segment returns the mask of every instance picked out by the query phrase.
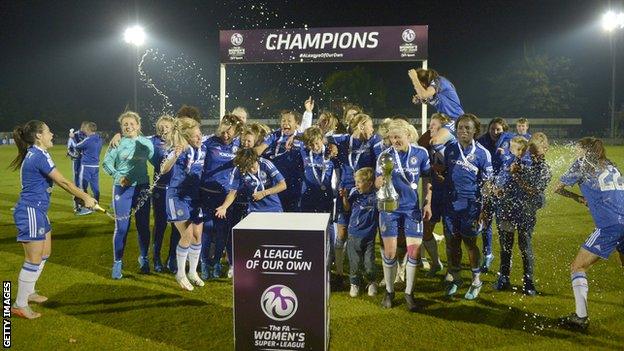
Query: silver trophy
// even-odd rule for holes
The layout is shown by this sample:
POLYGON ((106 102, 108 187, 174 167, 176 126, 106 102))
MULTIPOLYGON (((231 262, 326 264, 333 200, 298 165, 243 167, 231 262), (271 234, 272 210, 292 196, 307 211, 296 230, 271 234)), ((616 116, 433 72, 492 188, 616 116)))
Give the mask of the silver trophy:
POLYGON ((382 174, 384 181, 382 186, 377 192, 377 206, 379 211, 384 212, 391 212, 397 210, 399 196, 392 182, 392 173, 394 166, 393 158, 390 154, 386 153, 380 157, 379 161, 381 166, 382 174))

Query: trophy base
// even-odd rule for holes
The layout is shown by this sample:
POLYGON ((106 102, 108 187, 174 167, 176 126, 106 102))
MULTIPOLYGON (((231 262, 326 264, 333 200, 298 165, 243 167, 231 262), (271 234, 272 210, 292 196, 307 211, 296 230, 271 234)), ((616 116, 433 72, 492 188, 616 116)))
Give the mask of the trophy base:
POLYGON ((392 212, 396 210, 398 206, 397 201, 378 201, 377 203, 377 207, 380 212, 392 212))

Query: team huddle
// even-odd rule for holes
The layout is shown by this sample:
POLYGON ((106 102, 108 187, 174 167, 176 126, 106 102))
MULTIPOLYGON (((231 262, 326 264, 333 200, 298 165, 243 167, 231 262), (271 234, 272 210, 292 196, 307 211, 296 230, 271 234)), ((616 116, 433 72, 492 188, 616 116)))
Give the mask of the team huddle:
MULTIPOLYGON (((476 115, 464 112, 453 84, 433 70, 409 70, 415 93, 413 103, 426 103, 436 108, 425 134, 421 136, 405 116, 386 117, 375 130, 372 118, 356 105, 346 105, 342 120, 329 111, 321 111, 313 124, 314 101, 310 98, 304 103, 305 113, 289 110, 280 112, 280 128, 272 131, 265 125, 248 121, 246 109, 238 108, 222 117, 214 135, 202 136, 198 110, 184 105, 175 118, 167 115, 158 118, 155 136, 142 136, 140 115, 129 111, 118 117, 121 133, 113 137, 102 162, 102 169, 113 178, 112 214, 114 218, 112 279, 123 279, 125 245, 133 215, 137 229, 139 246, 139 268, 142 273, 169 271, 175 274, 176 281, 185 291, 204 286, 204 280, 221 277, 224 252, 229 264, 228 278, 232 276, 231 229, 250 212, 306 212, 329 213, 332 219, 327 228, 332 245, 331 257, 336 274, 343 275, 345 251, 349 264, 350 296, 357 297, 364 286, 369 296, 377 295, 380 285, 385 288, 381 304, 386 309, 394 305, 397 275, 405 281, 404 299, 410 312, 420 309, 414 297, 417 268, 423 265, 423 253, 427 251, 431 263, 427 275, 432 277, 443 270, 434 230, 436 223, 442 222, 447 260, 445 279, 447 297, 455 297, 463 286, 461 271, 463 242, 471 270, 470 284, 462 296, 469 300, 477 299, 483 287, 480 275, 493 265, 492 226, 495 221, 501 247, 499 272, 494 289, 511 290, 510 273, 515 232, 523 263, 523 293, 530 296, 538 294, 534 281, 534 257, 531 241, 539 209, 545 206, 544 194, 552 176, 545 157, 550 144, 545 133, 528 133, 529 120, 521 119, 516 122, 517 133, 511 133, 505 119, 494 117, 484 129, 476 115), (379 212, 377 190, 390 184, 398 196, 396 208, 379 212), (380 237, 383 278, 379 285, 375 270, 375 242, 380 237), (165 262, 160 255, 168 222, 173 224, 165 262), (152 165, 155 174, 150 185, 147 163, 152 165), (385 164, 392 164, 390 177, 383 177, 385 164), (154 228, 150 230, 150 211, 153 210, 154 228), (477 237, 482 236, 483 248, 478 247, 477 237), (152 266, 149 258, 152 244, 152 266)), ((51 228, 47 216, 53 182, 75 196, 75 214, 88 215, 99 201, 98 170, 102 143, 93 122, 85 122, 77 133, 71 132, 67 148, 74 162, 75 184, 63 178, 46 150, 52 146, 52 133, 42 121, 31 121, 13 131, 19 153, 11 165, 21 171, 22 190, 14 214, 18 237, 25 249, 25 262, 19 274, 18 292, 12 313, 30 319, 41 316, 27 305, 48 300, 35 292, 35 284, 50 254, 51 228), (93 197, 86 192, 91 186, 93 197)), ((617 168, 606 157, 603 142, 592 137, 577 141, 578 159, 561 178, 555 192, 588 206, 597 228, 584 244, 571 267, 576 312, 561 320, 563 326, 587 329, 587 269, 600 258, 606 258, 617 248, 624 265, 624 182, 617 168), (566 186, 579 185, 583 196, 567 191, 566 186)))

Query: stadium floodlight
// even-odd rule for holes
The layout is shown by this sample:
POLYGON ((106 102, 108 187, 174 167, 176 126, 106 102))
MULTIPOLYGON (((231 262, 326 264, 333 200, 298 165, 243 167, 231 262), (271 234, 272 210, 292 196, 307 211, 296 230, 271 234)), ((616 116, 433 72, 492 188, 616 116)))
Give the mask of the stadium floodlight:
POLYGON ((124 39, 126 43, 131 44, 137 47, 141 46, 144 44, 146 36, 144 29, 140 25, 136 25, 126 29, 124 33, 124 39))
POLYGON ((602 17, 602 26, 605 31, 609 33, 610 40, 611 56, 612 61, 611 66, 611 107, 611 128, 610 137, 615 139, 615 83, 616 79, 615 77, 616 71, 615 67, 616 63, 616 42, 614 37, 616 29, 624 29, 624 12, 617 13, 609 9, 602 17))
POLYGON ((610 32, 616 29, 624 29, 624 12, 616 13, 610 10, 603 15, 602 20, 602 26, 604 30, 610 32))
MULTIPOLYGON (((135 64, 138 66, 139 47, 145 43, 146 35, 142 26, 136 25, 127 28, 124 33, 124 40, 125 42, 134 46, 135 50, 135 64)), ((133 77, 134 91, 134 110, 138 112, 138 102, 137 81, 136 72, 133 77)))

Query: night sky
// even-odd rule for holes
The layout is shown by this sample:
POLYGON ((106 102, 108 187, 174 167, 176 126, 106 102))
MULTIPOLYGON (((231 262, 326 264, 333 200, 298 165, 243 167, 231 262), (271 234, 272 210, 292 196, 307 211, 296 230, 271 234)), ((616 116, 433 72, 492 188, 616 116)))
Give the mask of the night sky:
MULTIPOLYGON (((144 26, 148 35, 148 43, 141 51, 149 50, 143 70, 170 99, 175 111, 183 102, 200 106, 205 118, 217 118, 213 112, 218 105, 218 29, 229 29, 372 26, 416 24, 429 26, 429 65, 455 83, 466 112, 478 113, 487 110, 488 99, 485 93, 489 78, 512 60, 521 58, 525 47, 539 54, 570 57, 577 69, 586 103, 570 116, 528 116, 533 117, 583 117, 586 124, 606 124, 610 94, 610 58, 608 37, 600 28, 600 17, 608 7, 608 1, 276 1, 165 1, 161 2, 75 1, 4 1, 0 2, 0 53, 0 117, 3 123, 0 131, 13 129, 6 121, 23 121, 33 118, 52 120, 54 128, 69 128, 82 119, 94 119, 104 129, 113 129, 116 117, 133 99, 134 50, 122 40, 124 28, 137 22, 144 26)), ((322 81, 332 70, 353 68, 355 64, 295 64, 291 65, 250 65, 233 67, 230 71, 228 109, 238 103, 249 108, 252 116, 265 117, 254 113, 257 98, 278 86, 287 108, 298 107, 309 94, 318 95, 322 81)), ((388 104, 399 109, 410 109, 411 88, 406 72, 414 63, 374 63, 362 65, 376 76, 382 77, 389 94, 388 104)), ((141 114, 148 117, 162 113, 163 100, 141 82, 139 97, 141 114)), ((618 53, 619 73, 624 65, 624 31, 620 31, 618 53)), ((618 75, 618 106, 624 99, 624 74, 618 75)), ((622 2, 612 1, 612 5, 624 8, 622 2)))

